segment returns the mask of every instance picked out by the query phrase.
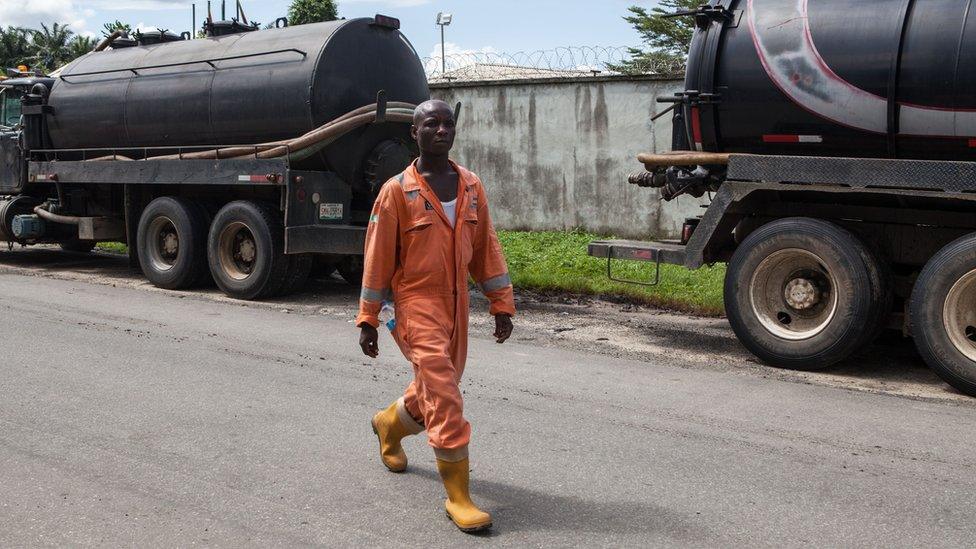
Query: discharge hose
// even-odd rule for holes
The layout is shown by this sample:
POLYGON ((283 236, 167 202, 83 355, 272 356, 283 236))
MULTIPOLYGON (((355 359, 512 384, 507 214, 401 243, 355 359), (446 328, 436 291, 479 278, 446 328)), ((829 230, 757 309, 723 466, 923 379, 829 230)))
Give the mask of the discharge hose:
MULTIPOLYGON (((373 104, 361 107, 343 115, 299 137, 290 140, 262 143, 246 146, 229 147, 183 154, 173 154, 148 158, 152 160, 181 159, 229 159, 253 156, 265 159, 287 156, 292 160, 298 160, 312 155, 345 134, 359 127, 375 122, 377 105, 373 104)), ((401 123, 412 123, 414 105, 401 102, 391 102, 387 104, 386 121, 401 123)), ((106 160, 112 157, 103 157, 95 160, 106 160)))
POLYGON ((47 221, 54 223, 70 225, 79 225, 81 221, 81 217, 59 215, 52 213, 45 208, 50 207, 50 202, 46 202, 33 209, 34 213, 47 221))

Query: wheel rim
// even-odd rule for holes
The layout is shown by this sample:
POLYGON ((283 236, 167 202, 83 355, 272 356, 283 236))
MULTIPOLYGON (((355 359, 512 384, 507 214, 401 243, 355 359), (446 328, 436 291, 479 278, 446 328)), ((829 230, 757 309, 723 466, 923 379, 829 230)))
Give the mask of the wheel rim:
POLYGON ((159 216, 151 222, 148 232, 150 236, 148 243, 150 261, 154 269, 161 272, 165 272, 173 269, 179 256, 180 246, 180 237, 175 225, 169 217, 159 216))
POLYGON ((836 279, 819 256, 803 249, 786 249, 775 252, 763 260, 755 270, 750 283, 750 296, 753 312, 764 328, 777 337, 789 340, 803 340, 812 338, 825 331, 837 313, 838 305, 837 284, 836 279))
POLYGON ((220 266, 229 277, 235 280, 245 280, 253 273, 258 257, 258 251, 256 241, 250 228, 242 222, 234 222, 227 225, 220 233, 218 242, 220 266))
POLYGON ((944 325, 950 340, 959 352, 966 356, 969 360, 976 361, 976 268, 959 279, 950 290, 947 296, 944 308, 944 325))

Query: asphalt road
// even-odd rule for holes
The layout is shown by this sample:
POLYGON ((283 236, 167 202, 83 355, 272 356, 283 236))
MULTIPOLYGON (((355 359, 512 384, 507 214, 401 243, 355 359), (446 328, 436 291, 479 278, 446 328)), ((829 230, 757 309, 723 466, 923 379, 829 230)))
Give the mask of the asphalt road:
POLYGON ((405 444, 412 463, 406 475, 390 474, 380 465, 368 420, 375 410, 396 398, 409 378, 409 369, 387 336, 381 342, 381 359, 372 363, 360 355, 351 318, 300 314, 160 292, 0 273, 0 487, 0 545, 426 546, 483 545, 550 546, 972 546, 976 499, 976 406, 915 400, 687 367, 679 361, 648 363, 521 343, 499 346, 475 333, 465 386, 468 417, 473 422, 472 470, 474 496, 494 515, 496 526, 490 536, 473 538, 459 533, 442 513, 442 492, 431 451, 418 436, 405 444))

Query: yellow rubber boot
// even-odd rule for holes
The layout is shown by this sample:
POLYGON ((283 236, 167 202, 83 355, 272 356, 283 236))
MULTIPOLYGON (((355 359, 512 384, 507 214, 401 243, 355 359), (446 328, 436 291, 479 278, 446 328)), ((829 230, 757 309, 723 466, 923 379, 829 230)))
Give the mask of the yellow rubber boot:
POLYGON ((448 497, 444 504, 448 516, 461 531, 468 533, 480 532, 486 530, 492 526, 492 519, 489 514, 481 510, 472 502, 469 492, 469 460, 465 458, 460 461, 453 462, 437 459, 437 465, 445 487, 448 497))
POLYGON ((379 440, 381 460, 390 471, 398 473, 407 470, 407 457, 401 445, 401 440, 407 436, 421 432, 424 428, 411 418, 408 425, 403 416, 410 417, 403 406, 402 399, 382 411, 375 414, 371 421, 372 428, 379 440))

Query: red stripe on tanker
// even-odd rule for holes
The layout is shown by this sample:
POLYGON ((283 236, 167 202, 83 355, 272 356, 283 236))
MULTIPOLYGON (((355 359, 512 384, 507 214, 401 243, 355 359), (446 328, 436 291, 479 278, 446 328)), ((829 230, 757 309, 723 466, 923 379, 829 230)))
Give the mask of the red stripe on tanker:
POLYGON ((767 134, 762 136, 765 143, 823 143, 823 137, 818 135, 797 135, 775 134, 767 134))
POLYGON ((703 143, 701 123, 700 110, 696 105, 691 108, 691 116, 692 132, 696 150, 703 150, 702 142, 703 143))

